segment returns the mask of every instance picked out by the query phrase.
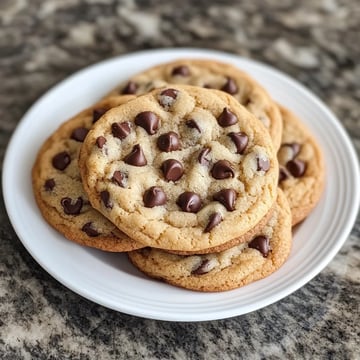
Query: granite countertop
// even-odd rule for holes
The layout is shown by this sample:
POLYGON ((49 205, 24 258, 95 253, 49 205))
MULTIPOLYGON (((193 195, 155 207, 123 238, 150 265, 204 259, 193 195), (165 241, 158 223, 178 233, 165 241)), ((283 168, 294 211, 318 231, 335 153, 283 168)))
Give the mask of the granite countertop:
MULTIPOLYGON (((35 100, 53 85, 75 71, 88 65, 113 56, 143 49, 186 46, 209 48, 226 51, 268 63, 291 75, 313 91, 333 110, 349 133, 358 153, 360 149, 360 41, 360 16, 358 0, 308 0, 198 1, 183 0, 180 6, 171 1, 101 0, 2 0, 0 4, 0 158, 2 163, 7 143, 23 114, 35 100)), ((249 314, 224 320, 195 323, 178 323, 149 320, 115 312, 85 299, 64 287, 44 271, 27 252, 13 230, 1 199, 0 208, 0 359, 208 359, 212 358, 247 359, 358 359, 360 346, 360 246, 360 221, 359 217, 347 241, 333 261, 315 278, 295 293, 270 306, 249 314)))

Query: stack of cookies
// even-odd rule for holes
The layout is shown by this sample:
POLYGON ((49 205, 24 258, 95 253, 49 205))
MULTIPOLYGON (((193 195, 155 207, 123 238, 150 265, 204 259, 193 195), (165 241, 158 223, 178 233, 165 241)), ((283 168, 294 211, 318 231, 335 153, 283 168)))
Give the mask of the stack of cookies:
POLYGON ((209 60, 186 59, 160 65, 136 75, 110 92, 105 98, 64 123, 41 147, 34 165, 32 175, 34 195, 45 220, 69 240, 105 251, 127 252, 130 260, 139 270, 153 278, 160 279, 177 286, 200 291, 222 291, 236 288, 267 276, 279 268, 286 260, 291 250, 292 238, 292 227, 303 220, 315 206, 321 196, 324 180, 324 167, 321 151, 308 130, 289 110, 274 102, 271 97, 255 80, 234 66, 209 60))

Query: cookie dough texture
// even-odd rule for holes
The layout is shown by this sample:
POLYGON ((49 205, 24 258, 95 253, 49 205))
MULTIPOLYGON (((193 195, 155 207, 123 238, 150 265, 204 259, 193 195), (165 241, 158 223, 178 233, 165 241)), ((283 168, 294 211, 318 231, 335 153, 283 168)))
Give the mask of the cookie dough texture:
POLYGON ((107 217, 118 227, 132 238, 148 246, 179 251, 195 251, 221 245, 246 233, 266 215, 275 202, 278 182, 278 163, 271 139, 263 124, 242 106, 231 96, 221 91, 211 90, 190 86, 171 85, 138 97, 130 102, 109 111, 95 124, 83 143, 79 161, 84 187, 90 198, 92 205, 107 217), (192 212, 184 211, 179 204, 179 196, 185 192, 193 192, 198 196, 201 206, 192 212), (224 188, 235 192, 234 210, 228 210, 224 201, 213 199, 224 188), (248 140, 246 147, 240 153, 230 133, 245 133, 248 140), (159 149, 159 137, 167 137, 174 132, 179 141, 170 141, 171 146, 164 150, 162 141, 159 149), (183 174, 179 177, 178 167, 182 168, 183 174), (167 167, 169 159, 174 166, 167 167), (117 175, 123 179, 120 183, 117 175), (146 111, 146 122, 143 116, 146 111))
POLYGON ((36 201, 43 216, 48 223, 70 240, 80 244, 108 251, 128 251, 142 247, 142 245, 132 240, 126 235, 120 231, 116 227, 97 211, 91 207, 86 194, 83 189, 77 162, 80 148, 83 140, 92 125, 106 110, 129 101, 134 97, 129 95, 109 98, 83 111, 63 124, 48 138, 39 151, 32 172, 32 184, 36 201))
POLYGON ((156 87, 164 86, 166 83, 173 84, 185 84, 216 89, 224 91, 230 94, 253 114, 263 123, 270 133, 275 149, 279 148, 281 140, 282 126, 282 121, 280 112, 276 104, 267 92, 260 84, 247 74, 230 64, 212 60, 196 59, 180 59, 180 60, 158 65, 142 72, 134 76, 128 81, 124 83, 112 91, 110 95, 127 93, 136 94, 143 94, 156 87))
POLYGON ((292 223, 295 225, 304 220, 317 204, 320 198, 324 188, 325 178, 325 173, 324 158, 320 147, 306 126, 290 111, 281 105, 280 107, 283 119, 283 126, 282 145, 278 152, 278 157, 280 168, 279 186, 284 192, 289 202, 292 213, 292 223))
POLYGON ((266 257, 259 250, 249 247, 250 242, 241 244, 222 252, 204 255, 183 256, 171 254, 162 250, 150 248, 145 248, 128 253, 129 260, 141 271, 152 278, 160 279, 173 285, 189 289, 203 291, 221 291, 234 289, 266 277, 281 267, 289 255, 292 243, 291 224, 291 212, 285 196, 280 189, 274 212, 267 224, 257 235, 269 238, 269 251, 266 257))

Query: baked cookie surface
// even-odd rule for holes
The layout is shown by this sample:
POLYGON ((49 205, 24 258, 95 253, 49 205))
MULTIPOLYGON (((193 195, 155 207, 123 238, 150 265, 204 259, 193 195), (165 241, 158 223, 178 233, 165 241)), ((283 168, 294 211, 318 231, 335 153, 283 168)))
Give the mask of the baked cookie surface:
POLYGON ((323 154, 318 144, 306 126, 290 111, 281 105, 280 107, 283 119, 283 127, 282 144, 278 152, 278 157, 280 169, 279 182, 279 186, 284 192, 289 202, 292 213, 292 223, 295 225, 305 219, 318 202, 321 196, 324 187, 325 177, 325 170, 323 154))
POLYGON ((180 59, 180 60, 158 65, 142 72, 134 76, 128 81, 116 88, 111 94, 143 94, 154 88, 163 86, 167 83, 172 84, 185 84, 221 90, 230 94, 244 106, 260 120, 261 120, 270 133, 275 149, 279 148, 281 140, 282 126, 282 122, 281 115, 276 103, 273 101, 265 89, 256 81, 248 75, 233 65, 212 60, 190 59, 180 59))
POLYGON ((203 291, 220 291, 229 290, 240 287, 265 277, 277 270, 286 260, 290 253, 292 241, 291 226, 291 212, 285 196, 280 189, 274 211, 266 226, 248 242, 241 244, 222 252, 213 254, 185 256, 171 254, 165 251, 148 247, 127 253, 130 261, 141 271, 150 277, 163 280, 173 285, 189 289, 203 291))
POLYGON ((84 187, 90 198, 92 205, 132 238, 148 246, 179 251, 195 251, 217 246, 225 243, 246 233, 266 215, 275 202, 278 182, 278 163, 270 136, 263 125, 231 96, 223 92, 190 86, 172 85, 168 87, 156 89, 106 113, 94 126, 83 143, 79 161, 84 187))
POLYGON ((83 189, 77 162, 81 145, 91 127, 107 110, 130 100, 134 96, 117 96, 105 100, 81 112, 62 125, 48 138, 39 151, 32 172, 32 181, 35 198, 43 216, 48 223, 70 240, 88 246, 108 251, 128 251, 142 247, 142 245, 132 240, 118 229, 96 210, 92 208, 83 189))

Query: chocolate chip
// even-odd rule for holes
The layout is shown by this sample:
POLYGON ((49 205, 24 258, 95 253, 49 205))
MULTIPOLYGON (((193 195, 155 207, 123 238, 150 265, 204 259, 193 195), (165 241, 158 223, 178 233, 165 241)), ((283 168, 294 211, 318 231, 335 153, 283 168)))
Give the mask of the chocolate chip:
POLYGON ((193 192, 183 192, 178 198, 176 202, 179 207, 185 212, 197 213, 200 209, 202 205, 201 199, 199 195, 193 192))
POLYGON ((70 156, 66 151, 59 153, 53 157, 52 162, 53 167, 57 169, 62 171, 70 164, 71 160, 70 156))
POLYGON ((208 273, 211 269, 209 265, 210 265, 210 261, 209 259, 206 259, 202 260, 199 266, 198 266, 194 269, 191 272, 192 275, 202 275, 208 273))
POLYGON ((164 90, 159 94, 162 96, 171 97, 172 99, 176 99, 176 98, 178 94, 178 90, 169 88, 170 89, 166 89, 164 90))
POLYGON ((233 95, 234 94, 238 92, 238 88, 235 81, 232 78, 228 77, 226 82, 221 89, 223 91, 233 95))
POLYGON ((303 176, 306 170, 306 163, 303 161, 298 159, 294 159, 287 162, 286 165, 287 170, 289 171, 291 175, 297 178, 303 176))
POLYGON ((223 127, 227 127, 235 124, 238 120, 237 116, 233 113, 227 108, 224 108, 222 113, 221 113, 217 119, 219 125, 223 127))
POLYGON ((110 193, 106 190, 100 192, 100 197, 103 203, 106 208, 110 208, 110 210, 113 206, 113 205, 110 199, 110 193))
POLYGON ((169 152, 174 151, 179 149, 180 147, 179 137, 177 133, 176 133, 172 131, 169 132, 161 135, 157 140, 157 145, 159 149, 165 152, 169 152))
POLYGON ((72 215, 78 215, 80 212, 82 208, 83 204, 83 199, 80 197, 78 197, 74 204, 72 200, 72 199, 68 197, 66 197, 61 199, 61 204, 64 210, 65 214, 72 215))
POLYGON ((89 130, 83 127, 79 127, 73 131, 71 135, 71 139, 75 140, 79 142, 83 142, 85 138, 89 131, 89 130))
POLYGON ((208 166, 209 162, 210 164, 210 159, 206 157, 210 153, 211 149, 209 148, 205 148, 201 150, 198 157, 198 161, 201 165, 208 166))
POLYGON ((160 105, 161 105, 166 109, 164 110, 169 110, 169 109, 174 103, 176 99, 178 94, 178 90, 173 89, 169 88, 164 90, 160 93, 159 100, 160 105))
POLYGON ((124 162, 130 165, 137 166, 143 166, 147 165, 147 161, 144 154, 142 149, 140 145, 138 144, 136 145, 135 145, 130 153, 124 158, 124 162))
POLYGON ((248 143, 248 137, 245 133, 241 132, 235 133, 236 132, 232 132, 228 134, 228 135, 234 143, 236 147, 237 151, 238 154, 242 154, 244 151, 248 143))
POLYGON ((172 76, 181 76, 186 77, 190 75, 190 71, 188 67, 185 65, 180 65, 180 66, 173 68, 172 72, 172 76))
POLYGON ((47 179, 44 184, 44 187, 46 191, 52 191, 55 186, 55 182, 54 179, 47 179))
POLYGON ((269 170, 270 168, 270 163, 269 159, 261 157, 257 157, 257 171, 265 171, 265 172, 269 170))
POLYGON ((94 123, 100 119, 100 117, 106 113, 108 109, 100 108, 98 108, 93 110, 93 120, 92 122, 94 123))
POLYGON ((163 190, 159 187, 153 186, 146 190, 143 196, 143 198, 144 206, 150 208, 161 205, 165 204, 167 200, 166 195, 163 190))
POLYGON ((182 164, 178 161, 174 159, 168 159, 162 163, 161 169, 162 169, 164 176, 167 181, 175 181, 179 180, 182 176, 184 172, 182 164))
POLYGON ((236 191, 233 189, 223 189, 213 195, 213 199, 220 202, 222 204, 223 204, 228 211, 234 211, 235 209, 235 203, 237 196, 236 191))
POLYGON ((112 123, 111 127, 112 129, 112 134, 113 136, 122 140, 124 139, 130 134, 131 130, 130 123, 128 122, 124 122, 120 123, 112 123))
POLYGON ((123 173, 117 170, 117 171, 114 172, 112 178, 112 182, 120 186, 121 187, 125 187, 125 183, 126 177, 123 173))
POLYGON ((290 147, 292 151, 292 159, 293 159, 299 154, 301 147, 302 146, 298 143, 294 142, 295 143, 285 143, 281 145, 282 149, 284 147, 290 147))
POLYGON ((145 111, 136 115, 135 120, 135 124, 139 126, 140 126, 146 130, 148 134, 152 135, 156 133, 158 129, 159 124, 159 120, 158 116, 154 113, 150 111, 145 111))
POLYGON ((81 230, 86 233, 89 237, 96 237, 100 235, 100 233, 92 227, 92 222, 85 223, 81 230))
POLYGON ((216 179, 222 179, 233 178, 234 176, 235 175, 230 162, 226 160, 218 160, 213 166, 211 170, 211 172, 212 176, 216 179))
POLYGON ((253 248, 261 252, 262 256, 266 258, 268 255, 270 251, 270 245, 269 238, 261 235, 256 237, 249 243, 248 247, 253 248))
POLYGON ((98 147, 98 148, 102 149, 106 142, 106 138, 102 136, 100 136, 96 139, 96 143, 98 147))
POLYGON ((196 129, 199 133, 201 133, 201 129, 200 128, 196 122, 195 120, 191 119, 186 121, 186 126, 190 128, 196 129))
POLYGON ((208 223, 204 230, 204 232, 209 232, 222 221, 222 217, 220 213, 216 212, 210 215, 208 223))
POLYGON ((124 94, 135 94, 138 88, 138 85, 133 81, 129 81, 123 89, 121 93, 124 94))
POLYGON ((279 177, 278 181, 279 183, 287 179, 288 177, 288 176, 286 172, 283 168, 280 168, 279 171, 279 177))

